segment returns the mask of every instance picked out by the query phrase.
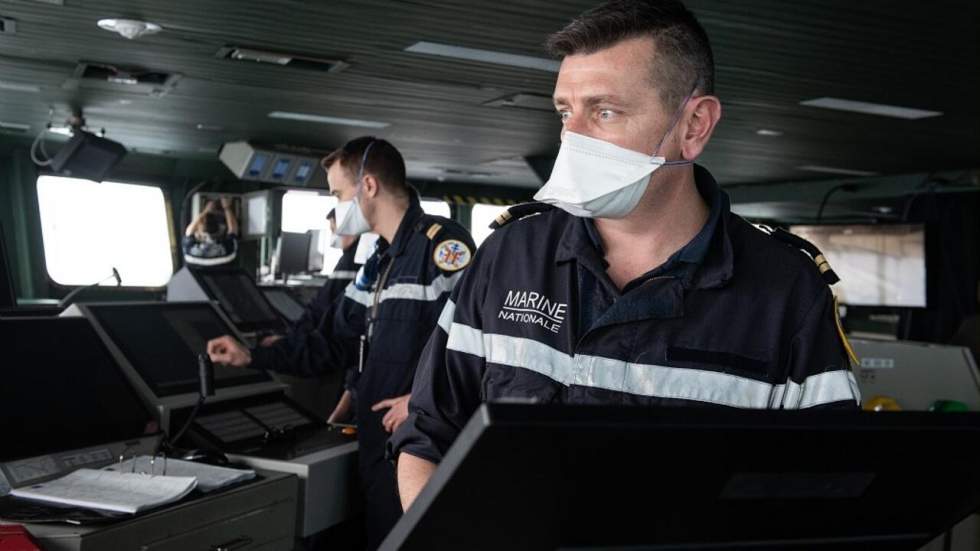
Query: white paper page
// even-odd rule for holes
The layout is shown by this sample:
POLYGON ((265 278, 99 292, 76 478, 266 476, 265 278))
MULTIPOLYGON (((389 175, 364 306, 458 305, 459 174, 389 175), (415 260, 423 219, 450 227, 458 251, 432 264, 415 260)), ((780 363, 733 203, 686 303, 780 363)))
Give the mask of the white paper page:
POLYGON ((53 481, 13 490, 10 494, 18 497, 46 502, 110 511, 133 513, 181 499, 194 489, 197 483, 194 477, 158 476, 88 469, 80 469, 53 481))
POLYGON ((166 476, 193 477, 197 478, 197 489, 203 492, 208 492, 226 486, 254 478, 255 471, 248 469, 235 469, 175 459, 167 459, 165 464, 161 457, 157 457, 152 466, 150 456, 145 455, 132 459, 127 460, 120 464, 112 464, 104 469, 128 473, 133 471, 133 464, 135 460, 135 473, 144 473, 163 474, 166 467, 166 476))

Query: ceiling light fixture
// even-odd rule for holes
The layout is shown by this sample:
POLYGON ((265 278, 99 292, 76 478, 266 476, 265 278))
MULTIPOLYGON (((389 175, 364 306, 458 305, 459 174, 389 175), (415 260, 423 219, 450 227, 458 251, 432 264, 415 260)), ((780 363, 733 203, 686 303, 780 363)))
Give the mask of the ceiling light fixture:
POLYGON ((550 96, 541 94, 525 93, 515 93, 488 101, 483 103, 484 106, 493 107, 505 107, 529 109, 549 112, 553 113, 555 110, 554 99, 550 96))
POLYGON ((407 47, 404 51, 412 53, 425 54, 503 65, 553 72, 558 72, 560 62, 553 60, 523 55, 505 53, 487 50, 448 45, 421 41, 407 47))
POLYGON ((146 36, 158 33, 163 30, 160 25, 153 23, 144 21, 128 19, 117 19, 111 18, 97 21, 98 26, 104 30, 115 32, 128 39, 137 39, 146 36))
POLYGON ((229 55, 229 59, 251 61, 263 63, 268 63, 280 65, 287 65, 292 61, 293 57, 289 55, 250 49, 241 48, 233 50, 229 55))
POLYGON ((836 110, 912 120, 940 116, 942 112, 882 104, 827 97, 822 97, 809 100, 801 101, 799 105, 836 110))
POLYGON ((293 53, 279 52, 235 46, 223 46, 216 54, 216 58, 238 61, 259 63, 312 71, 317 71, 329 73, 337 73, 349 67, 348 63, 338 59, 330 59, 293 53))
POLYGON ((384 128, 390 126, 390 123, 327 116, 304 113, 273 111, 268 114, 268 118, 287 120, 291 120, 348 126, 370 128, 384 128))
POLYGON ((873 176, 878 174, 878 172, 862 170, 814 165, 804 165, 797 167, 799 170, 822 173, 851 176, 873 176))
POLYGON ((769 137, 778 137, 783 135, 783 131, 763 128, 761 128, 756 131, 757 135, 769 137))
POLYGON ((10 122, 0 121, 0 129, 13 131, 20 132, 26 132, 30 129, 30 125, 21 123, 16 123, 10 122))
POLYGON ((1 80, 0 81, 0 90, 16 91, 23 92, 40 93, 40 87, 32 84, 25 84, 1 80))

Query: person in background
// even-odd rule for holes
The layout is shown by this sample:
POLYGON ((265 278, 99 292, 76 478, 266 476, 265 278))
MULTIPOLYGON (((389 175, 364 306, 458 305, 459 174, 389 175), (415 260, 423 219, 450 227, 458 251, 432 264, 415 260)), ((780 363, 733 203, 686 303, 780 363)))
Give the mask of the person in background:
POLYGON ((258 346, 250 350, 252 360, 249 367, 267 370, 301 379, 288 381, 293 387, 293 397, 316 412, 333 409, 328 418, 329 423, 349 421, 352 413, 352 396, 350 386, 356 366, 355 349, 356 341, 334 341, 330 330, 338 300, 354 278, 359 267, 355 262, 355 254, 359 240, 357 236, 337 235, 335 210, 331 210, 326 216, 332 235, 330 246, 343 250, 343 254, 313 300, 305 306, 302 316, 290 326, 286 334, 266 337, 258 346), (335 393, 338 365, 345 371, 342 375, 345 389, 339 399, 335 393), (323 401, 329 404, 314 404, 313 401, 323 401))
MULTIPOLYGON (((453 220, 424 213, 416 191, 407 183, 404 158, 390 142, 370 136, 354 139, 324 159, 330 191, 337 199, 337 232, 344 235, 360 235, 371 231, 381 238, 338 304, 331 332, 333 339, 358 339, 358 366, 355 387, 359 464, 364 493, 368 549, 377 548, 402 513, 396 489, 394 466, 385 459, 385 446, 390 434, 405 420, 415 370, 429 336, 433 333, 450 293, 472 260, 475 246, 469 232, 453 220)), ((208 342, 208 352, 215 363, 245 367, 253 361, 247 348, 228 336, 208 342)))
POLYGON ((221 197, 220 202, 208 201, 201 213, 187 226, 182 243, 182 248, 185 263, 198 266, 215 266, 230 263, 236 258, 238 247, 238 222, 233 210, 232 200, 228 197, 221 197))

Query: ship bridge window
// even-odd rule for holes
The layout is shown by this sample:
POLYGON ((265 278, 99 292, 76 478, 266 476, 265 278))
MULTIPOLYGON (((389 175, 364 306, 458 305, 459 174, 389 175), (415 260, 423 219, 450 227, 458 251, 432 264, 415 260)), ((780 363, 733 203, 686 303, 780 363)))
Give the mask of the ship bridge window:
POLYGON ((475 243, 479 247, 482 243, 492 232, 489 226, 499 214, 509 207, 490 204, 477 204, 473 206, 471 217, 471 232, 475 243))
POLYGON ((98 183, 89 180, 43 175, 36 181, 46 268, 49 276, 55 283, 68 286, 88 285, 106 279, 101 285, 117 285, 111 275, 114 267, 118 270, 124 287, 162 287, 169 281, 174 269, 168 212, 163 192, 159 187, 109 181, 98 183))

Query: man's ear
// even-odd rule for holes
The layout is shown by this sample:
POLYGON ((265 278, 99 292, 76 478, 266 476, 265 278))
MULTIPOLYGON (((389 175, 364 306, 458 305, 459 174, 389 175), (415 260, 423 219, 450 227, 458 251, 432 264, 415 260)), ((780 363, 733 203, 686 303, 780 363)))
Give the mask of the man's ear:
POLYGON ((364 183, 364 188, 363 188, 365 196, 374 199, 380 192, 380 183, 374 176, 366 173, 363 177, 364 183))
POLYGON ((700 156, 711 137, 715 128, 721 117, 721 104, 716 96, 700 96, 691 100, 685 111, 685 123, 681 146, 683 160, 694 160, 700 156))

